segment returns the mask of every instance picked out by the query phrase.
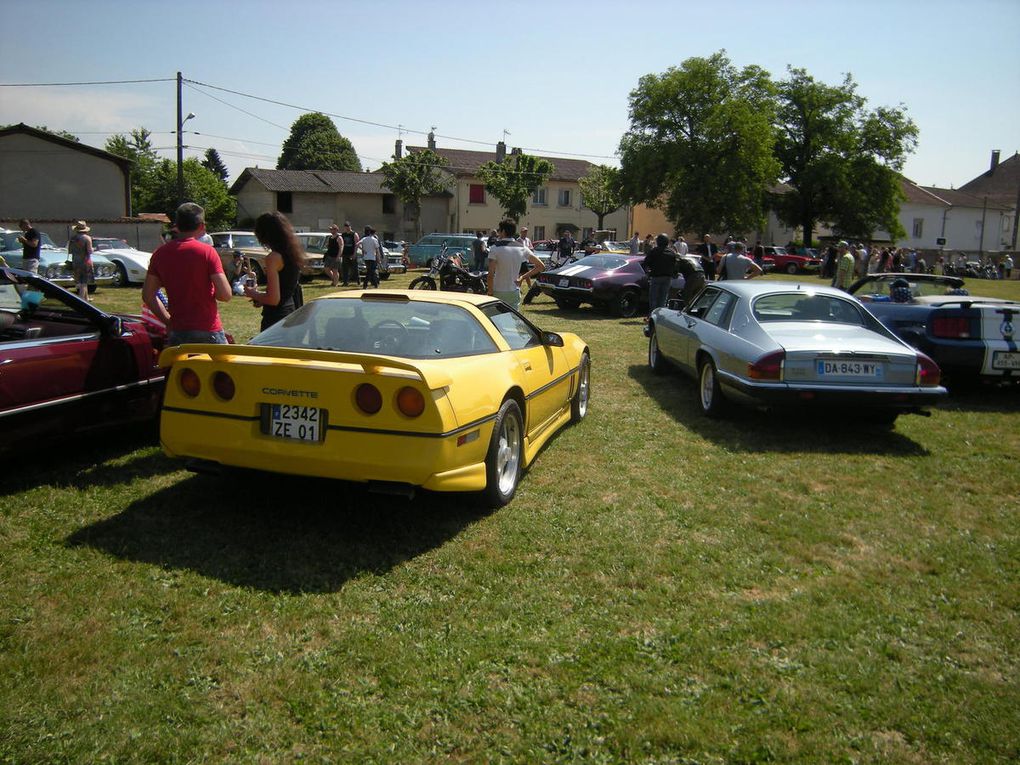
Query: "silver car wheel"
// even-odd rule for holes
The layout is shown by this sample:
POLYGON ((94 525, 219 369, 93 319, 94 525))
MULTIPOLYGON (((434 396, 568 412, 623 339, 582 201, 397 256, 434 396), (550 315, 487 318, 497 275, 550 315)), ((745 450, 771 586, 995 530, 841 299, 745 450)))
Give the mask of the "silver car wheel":
POLYGON ((500 428, 496 460, 497 481, 500 492, 504 494, 510 494, 515 487, 518 479, 521 451, 521 437, 519 421, 514 417, 505 417, 500 428))
POLYGON ((712 410, 715 396, 716 395, 715 370, 712 362, 705 362, 702 367, 700 378, 700 390, 701 402, 703 410, 707 412, 712 410))
POLYGON ((578 388, 571 403, 571 418, 574 423, 578 422, 586 416, 589 403, 590 391, 590 360, 588 354, 583 353, 578 372, 579 376, 578 384, 578 388))

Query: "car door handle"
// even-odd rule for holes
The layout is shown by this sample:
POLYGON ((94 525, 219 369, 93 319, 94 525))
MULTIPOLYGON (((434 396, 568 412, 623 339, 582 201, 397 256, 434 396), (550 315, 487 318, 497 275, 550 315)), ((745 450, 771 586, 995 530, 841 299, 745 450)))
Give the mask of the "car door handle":
POLYGON ((696 322, 692 320, 688 319, 686 323, 687 328, 689 329, 693 328, 696 324, 696 322))
POLYGON ((532 369, 532 365, 530 361, 523 361, 522 364, 523 368, 527 371, 531 371, 532 369))

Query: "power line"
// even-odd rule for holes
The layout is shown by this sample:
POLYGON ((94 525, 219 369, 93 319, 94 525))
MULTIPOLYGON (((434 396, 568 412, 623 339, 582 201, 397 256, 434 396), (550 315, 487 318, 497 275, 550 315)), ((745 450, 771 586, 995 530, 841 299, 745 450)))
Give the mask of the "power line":
POLYGON ((262 117, 223 100, 198 88, 191 84, 194 81, 184 80, 185 84, 191 89, 226 106, 285 131, 289 130, 284 126, 280 125, 262 117))
POLYGON ((122 84, 156 83, 159 82, 174 82, 177 78, 158 78, 154 79, 141 79, 127 80, 105 81, 60 82, 38 83, 0 83, 0 87, 44 87, 67 86, 111 85, 122 84))

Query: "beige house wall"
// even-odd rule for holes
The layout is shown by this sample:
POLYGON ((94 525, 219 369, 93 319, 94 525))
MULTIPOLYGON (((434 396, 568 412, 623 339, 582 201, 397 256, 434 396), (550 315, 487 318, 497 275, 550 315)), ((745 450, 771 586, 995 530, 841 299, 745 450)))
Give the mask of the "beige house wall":
POLYGON ((129 214, 129 187, 125 172, 113 161, 30 135, 14 133, 0 137, 0 216, 5 218, 66 219, 119 218, 129 214))
MULTIPOLYGON (((565 224, 576 226, 579 232, 597 228, 598 216, 587 208, 581 206, 579 183, 566 181, 550 181, 545 187, 546 204, 536 204, 531 200, 519 223, 519 227, 527 227, 532 239, 547 238, 559 238, 559 228, 565 224), (570 190, 570 204, 565 207, 558 204, 560 190, 570 190), (535 230, 544 227, 544 237, 537 234, 535 230)), ((479 178, 465 176, 458 179, 452 190, 454 195, 453 201, 454 219, 449 233, 472 233, 476 231, 488 232, 497 227, 503 216, 503 211, 497 199, 485 192, 485 203, 470 204, 470 186, 483 183, 479 178)), ((604 228, 617 230, 619 237, 627 231, 628 211, 625 207, 606 216, 603 223, 604 228)))

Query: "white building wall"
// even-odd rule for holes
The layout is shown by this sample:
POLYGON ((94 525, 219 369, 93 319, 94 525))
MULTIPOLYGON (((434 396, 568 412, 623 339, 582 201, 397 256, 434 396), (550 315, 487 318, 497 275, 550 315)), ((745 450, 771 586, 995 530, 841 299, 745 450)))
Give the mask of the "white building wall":
POLYGON ((984 210, 980 208, 956 206, 946 208, 905 202, 900 209, 899 220, 907 235, 896 242, 896 246, 930 250, 945 250, 971 252, 998 252, 1009 248, 1010 236, 1010 213, 999 210, 984 210), (922 230, 920 236, 915 236, 915 221, 921 221, 922 230), (936 239, 943 236, 946 241, 944 246, 938 245, 936 239), (982 220, 984 216, 984 236, 982 242, 982 220))

